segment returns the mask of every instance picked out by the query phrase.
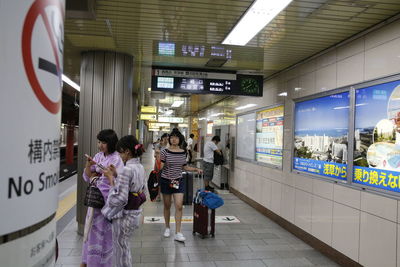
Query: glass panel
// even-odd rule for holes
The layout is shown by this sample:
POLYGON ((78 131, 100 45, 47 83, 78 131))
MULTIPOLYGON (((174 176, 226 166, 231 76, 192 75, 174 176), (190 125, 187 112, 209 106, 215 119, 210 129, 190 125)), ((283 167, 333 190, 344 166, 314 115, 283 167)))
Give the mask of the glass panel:
POLYGON ((273 165, 278 167, 282 167, 282 163, 283 135, 284 113, 284 108, 282 105, 277 107, 271 108, 256 112, 257 119, 256 124, 256 161, 273 165))
POLYGON ((293 168, 300 171, 311 173, 327 177, 343 180, 347 180, 347 162, 348 140, 349 102, 349 92, 337 94, 296 103, 295 110, 295 131, 293 168))
POLYGON ((396 192, 400 192, 400 90, 400 81, 395 81, 359 89, 356 90, 355 123, 355 140, 354 163, 353 182, 396 192))

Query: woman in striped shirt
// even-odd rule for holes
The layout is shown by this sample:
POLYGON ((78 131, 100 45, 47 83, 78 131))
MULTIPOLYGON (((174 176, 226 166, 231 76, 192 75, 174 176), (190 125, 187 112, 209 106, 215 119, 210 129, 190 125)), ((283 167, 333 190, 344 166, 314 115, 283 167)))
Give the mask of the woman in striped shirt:
POLYGON ((190 167, 186 165, 186 151, 180 148, 184 140, 184 136, 176 129, 174 129, 169 136, 169 148, 162 150, 160 155, 162 172, 160 182, 161 188, 161 192, 163 195, 165 224, 166 228, 164 233, 164 237, 170 237, 170 210, 172 201, 172 197, 174 199, 175 209, 176 232, 175 237, 176 241, 184 242, 185 238, 181 231, 182 208, 183 204, 183 199, 185 187, 185 182, 182 176, 182 171, 195 171, 199 173, 203 173, 201 169, 190 167))

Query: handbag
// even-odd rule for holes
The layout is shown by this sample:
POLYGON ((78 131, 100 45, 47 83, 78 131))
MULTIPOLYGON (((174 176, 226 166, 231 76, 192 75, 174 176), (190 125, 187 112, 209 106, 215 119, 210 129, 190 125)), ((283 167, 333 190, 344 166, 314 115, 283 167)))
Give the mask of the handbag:
POLYGON ((105 203, 104 198, 100 190, 96 185, 96 181, 98 180, 98 177, 94 177, 87 188, 85 197, 84 201, 84 205, 90 207, 100 209, 104 207, 105 203))
POLYGON ((142 191, 138 191, 140 192, 129 192, 128 198, 128 202, 125 206, 124 209, 127 210, 138 210, 142 204, 146 201, 146 194, 142 191))

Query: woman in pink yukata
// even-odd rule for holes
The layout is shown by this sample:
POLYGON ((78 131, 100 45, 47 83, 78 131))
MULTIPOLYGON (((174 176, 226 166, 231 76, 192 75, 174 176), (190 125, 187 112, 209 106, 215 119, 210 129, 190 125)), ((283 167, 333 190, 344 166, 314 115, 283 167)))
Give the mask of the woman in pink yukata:
MULTIPOLYGON (((99 209, 88 207, 85 224, 81 267, 112 267, 112 223, 104 217, 99 209)), ((114 131, 110 129, 106 129, 99 132, 97 136, 99 152, 93 158, 88 158, 82 178, 88 183, 93 176, 100 176, 96 183, 106 201, 109 193, 110 187, 109 179, 105 177, 101 168, 95 163, 103 165, 106 168, 113 164, 117 170, 117 172, 122 170, 124 166, 123 162, 119 154, 116 150, 116 145, 118 141, 118 137, 114 131)))

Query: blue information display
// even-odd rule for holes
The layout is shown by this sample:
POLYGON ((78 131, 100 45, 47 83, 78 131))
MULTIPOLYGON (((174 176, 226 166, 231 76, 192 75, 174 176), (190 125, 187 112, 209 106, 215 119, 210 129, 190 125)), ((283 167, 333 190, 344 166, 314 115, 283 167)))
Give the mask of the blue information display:
POLYGON ((295 157, 294 160, 294 168, 301 171, 312 173, 320 175, 327 177, 345 180, 347 179, 347 165, 338 163, 322 161, 310 159, 299 158, 295 157))
POLYGON ((356 90, 355 115, 355 144, 354 159, 353 182, 391 191, 400 192, 400 183, 399 179, 400 175, 400 81, 393 81, 356 90))
POLYGON ((293 168, 300 171, 338 179, 345 180, 347 173, 348 130, 349 110, 349 92, 341 93, 300 102, 296 103, 295 110, 295 132, 294 149, 293 168))

